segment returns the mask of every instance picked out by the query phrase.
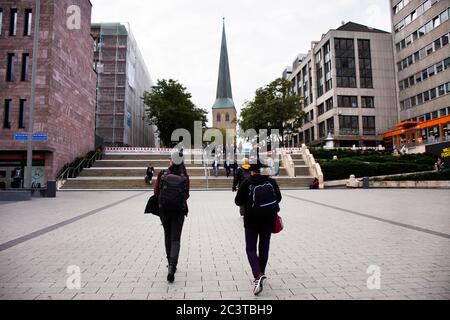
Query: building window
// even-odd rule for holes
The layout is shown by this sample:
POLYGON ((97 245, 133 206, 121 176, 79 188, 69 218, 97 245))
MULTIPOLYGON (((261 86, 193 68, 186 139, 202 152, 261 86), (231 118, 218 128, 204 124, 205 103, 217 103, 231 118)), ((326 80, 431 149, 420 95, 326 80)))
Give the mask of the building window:
POLYGON ((217 114, 217 122, 221 122, 221 114, 219 114, 221 113, 217 114))
POLYGON ((372 66, 371 63, 371 51, 370 40, 364 40, 358 39, 358 55, 359 59, 360 81, 360 88, 373 88, 372 66))
POLYGON ((315 57, 316 67, 317 90, 317 97, 319 97, 323 95, 324 91, 324 74, 322 64, 322 52, 319 50, 315 57))
POLYGON ((325 91, 327 92, 332 89, 332 71, 331 52, 331 48, 329 40, 325 45, 324 48, 325 76, 325 91))
POLYGON ((355 61, 354 44, 354 40, 352 39, 335 38, 336 65, 336 73, 337 87, 341 87, 356 88, 356 72, 355 61))
POLYGON ((4 119, 3 128, 6 129, 10 129, 11 127, 10 119, 11 107, 11 99, 7 99, 5 100, 4 111, 4 119))
POLYGON ((15 54, 13 53, 8 53, 7 56, 7 64, 6 77, 6 81, 11 82, 14 80, 14 72, 15 54))
POLYGON ((22 99, 20 100, 19 111, 19 124, 18 128, 21 129, 25 129, 25 113, 26 101, 28 100, 22 99))
POLYGON ((10 26, 9 35, 12 36, 16 36, 17 32, 17 16, 18 12, 17 9, 11 9, 10 12, 10 26))
POLYGON ((3 21, 3 10, 4 9, 0 8, 0 36, 2 35, 3 21))
POLYGON ((333 98, 329 98, 331 99, 326 100, 325 104, 326 110, 326 112, 332 110, 333 108, 333 98))
POLYGON ((230 115, 227 113, 225 117, 225 121, 228 122, 230 122, 230 115))
POLYGON ((375 108, 374 101, 374 97, 363 97, 365 96, 361 97, 361 104, 362 108, 375 108))
POLYGON ((323 103, 321 104, 317 107, 318 111, 318 116, 319 116, 325 113, 325 108, 323 103))
POLYGON ((22 56, 22 64, 21 77, 21 81, 28 81, 29 79, 29 54, 27 53, 23 53, 22 56))
POLYGON ((328 134, 330 134, 334 135, 335 128, 334 125, 334 117, 327 119, 326 122, 327 130, 328 134))
POLYGON ((373 116, 364 116, 362 117, 363 123, 363 135, 376 135, 375 117, 373 116))
POLYGON ((25 9, 25 13, 24 30, 24 36, 31 36, 32 28, 32 9, 25 9))
POLYGON ((340 134, 343 135, 359 135, 359 120, 358 116, 339 116, 340 134))
POLYGON ((358 101, 357 96, 338 96, 338 107, 341 108, 358 108, 358 101))
POLYGON ((322 138, 326 136, 325 126, 325 122, 321 122, 319 125, 319 138, 322 138))

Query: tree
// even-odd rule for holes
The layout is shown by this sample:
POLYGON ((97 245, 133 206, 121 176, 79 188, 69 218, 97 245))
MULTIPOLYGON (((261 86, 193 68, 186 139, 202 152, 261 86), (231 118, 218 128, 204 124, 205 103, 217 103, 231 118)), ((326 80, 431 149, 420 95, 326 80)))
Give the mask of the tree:
POLYGON ((143 99, 147 108, 146 112, 149 123, 157 126, 160 138, 164 146, 172 146, 171 136, 174 130, 179 129, 185 129, 189 131, 193 137, 194 133, 194 121, 201 121, 204 127, 207 121, 207 111, 195 106, 191 100, 191 94, 187 92, 183 85, 172 79, 168 80, 159 80, 151 91, 144 93, 143 99))
POLYGON ((242 130, 254 129, 258 131, 262 129, 278 129, 281 135, 281 143, 284 147, 284 136, 286 132, 292 132, 302 126, 302 120, 305 115, 303 111, 302 104, 303 97, 292 93, 292 83, 286 79, 278 78, 266 86, 257 90, 253 101, 247 102, 241 113, 241 119, 239 123, 242 130))

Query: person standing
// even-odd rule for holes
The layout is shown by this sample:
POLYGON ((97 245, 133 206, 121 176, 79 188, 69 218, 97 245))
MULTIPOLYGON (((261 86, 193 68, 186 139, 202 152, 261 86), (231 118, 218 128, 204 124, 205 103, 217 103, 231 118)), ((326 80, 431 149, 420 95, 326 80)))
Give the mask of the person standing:
POLYGON ((183 162, 177 164, 175 160, 171 160, 169 168, 159 173, 154 187, 154 192, 158 200, 160 211, 160 218, 164 229, 166 254, 168 263, 168 270, 167 281, 171 284, 175 279, 175 275, 177 268, 181 244, 181 236, 185 218, 188 214, 188 208, 187 201, 190 196, 189 192, 190 180, 183 162))
POLYGON ((218 157, 216 157, 213 162, 213 166, 214 176, 217 178, 219 174, 219 164, 218 157))
POLYGON ((265 274, 266 268, 268 261, 271 236, 275 225, 278 213, 280 209, 279 204, 282 199, 281 193, 278 185, 275 180, 260 174, 260 169, 264 166, 259 162, 256 164, 251 164, 249 170, 251 177, 243 183, 239 189, 235 199, 235 204, 239 206, 244 206, 244 223, 245 233, 246 251, 249 263, 251 267, 254 278, 254 284, 253 291, 254 295, 259 295, 263 289, 264 282, 267 278, 265 274), (258 251, 257 248, 258 239, 259 240, 258 251))
POLYGON ((231 159, 227 158, 224 164, 225 170, 226 170, 226 174, 227 178, 229 178, 231 174, 231 169, 232 165, 230 160, 231 159))
MULTIPOLYGON (((250 178, 250 174, 249 170, 250 166, 248 158, 244 158, 242 166, 238 168, 235 175, 234 176, 232 190, 234 192, 236 192, 245 181, 250 178)), ((243 218, 244 214, 244 206, 240 206, 240 214, 243 218)))
POLYGON ((147 184, 151 184, 152 182, 153 177, 155 169, 154 168, 151 163, 150 163, 147 168, 146 175, 146 182, 147 184))

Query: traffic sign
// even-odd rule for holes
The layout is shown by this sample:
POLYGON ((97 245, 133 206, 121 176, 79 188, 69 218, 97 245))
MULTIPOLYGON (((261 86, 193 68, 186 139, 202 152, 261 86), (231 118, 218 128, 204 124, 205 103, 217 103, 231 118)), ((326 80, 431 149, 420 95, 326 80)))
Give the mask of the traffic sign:
POLYGON ((27 141, 28 139, 28 134, 25 134, 21 133, 19 134, 15 134, 15 140, 18 141, 27 141))

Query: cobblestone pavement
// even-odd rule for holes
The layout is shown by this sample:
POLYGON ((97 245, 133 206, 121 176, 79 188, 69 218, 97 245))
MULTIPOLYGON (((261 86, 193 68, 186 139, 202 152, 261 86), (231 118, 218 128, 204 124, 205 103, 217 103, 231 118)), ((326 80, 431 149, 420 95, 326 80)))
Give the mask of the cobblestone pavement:
POLYGON ((450 212, 448 208, 449 190, 341 190, 309 191, 283 191, 282 214, 286 230, 272 238, 271 252, 267 274, 269 279, 261 296, 255 298, 251 293, 251 274, 245 253, 243 225, 231 192, 193 192, 189 203, 191 211, 184 228, 180 261, 175 283, 170 285, 166 281, 166 264, 163 246, 163 230, 156 216, 142 214, 150 193, 134 192, 61 192, 56 199, 34 199, 30 202, 4 204, 0 206, 0 299, 232 299, 450 299, 450 212), (66 285, 68 277, 67 268, 74 265, 81 268, 81 289, 69 290, 66 285), (367 281, 373 274, 367 273, 369 266, 378 266, 380 273, 381 289, 368 290, 367 281))

